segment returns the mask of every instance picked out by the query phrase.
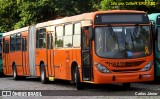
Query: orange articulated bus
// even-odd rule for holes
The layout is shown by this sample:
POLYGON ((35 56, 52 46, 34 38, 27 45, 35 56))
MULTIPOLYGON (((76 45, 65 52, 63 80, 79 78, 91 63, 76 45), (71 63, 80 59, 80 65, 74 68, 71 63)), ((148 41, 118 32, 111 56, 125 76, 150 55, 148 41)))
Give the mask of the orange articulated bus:
POLYGON ((100 11, 73 16, 41 23, 4 33, 3 36, 3 66, 4 74, 9 75, 13 75, 15 80, 21 77, 40 77, 43 84, 49 81, 53 81, 56 79, 70 80, 72 83, 76 83, 77 89, 83 89, 83 83, 103 84, 112 83, 123 83, 124 87, 129 87, 131 82, 135 82, 150 81, 154 79, 154 68, 152 46, 151 28, 150 23, 148 17, 146 13, 142 11, 124 10, 113 10, 109 11, 100 11))

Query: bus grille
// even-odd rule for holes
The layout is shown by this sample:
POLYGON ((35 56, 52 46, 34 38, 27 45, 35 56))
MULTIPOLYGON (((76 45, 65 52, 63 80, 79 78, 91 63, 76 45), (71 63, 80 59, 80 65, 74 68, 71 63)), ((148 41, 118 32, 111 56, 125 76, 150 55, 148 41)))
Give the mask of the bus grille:
POLYGON ((108 66, 119 67, 125 67, 123 68, 127 67, 131 67, 138 66, 145 62, 146 61, 135 61, 133 62, 106 62, 106 64, 110 65, 108 66))
POLYGON ((128 69, 126 70, 112 70, 113 72, 117 72, 130 73, 137 72, 141 69, 128 69))

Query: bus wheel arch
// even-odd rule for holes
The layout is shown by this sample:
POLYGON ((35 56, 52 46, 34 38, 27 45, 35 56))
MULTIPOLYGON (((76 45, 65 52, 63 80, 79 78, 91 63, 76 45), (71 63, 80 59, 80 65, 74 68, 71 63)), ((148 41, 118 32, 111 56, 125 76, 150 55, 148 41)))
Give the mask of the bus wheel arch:
POLYGON ((71 66, 71 77, 72 77, 71 81, 77 84, 76 85, 77 90, 83 90, 84 88, 84 86, 80 79, 80 74, 78 64, 75 62, 73 62, 71 66))
POLYGON ((43 61, 40 61, 39 65, 40 71, 41 73, 41 64, 45 64, 44 63, 43 61))

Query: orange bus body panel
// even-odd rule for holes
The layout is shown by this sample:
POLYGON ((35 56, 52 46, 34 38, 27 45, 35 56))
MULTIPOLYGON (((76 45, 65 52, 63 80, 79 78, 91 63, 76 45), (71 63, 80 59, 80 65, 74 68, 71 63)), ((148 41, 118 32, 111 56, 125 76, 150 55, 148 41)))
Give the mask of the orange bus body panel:
MULTIPOLYGON (((23 31, 15 32, 19 30, 17 30, 11 31, 14 32, 13 34, 20 33, 22 38, 26 38, 27 42, 26 47, 27 45, 27 51, 22 51, 22 45, 20 51, 10 52, 9 50, 9 54, 3 53, 2 57, 3 57, 4 62, 3 66, 4 74, 9 75, 13 75, 12 70, 13 63, 17 63, 16 64, 17 71, 19 76, 32 76, 32 71, 30 70, 34 67, 31 67, 30 62, 31 56, 30 58, 29 44, 31 43, 35 44, 35 50, 34 48, 35 55, 33 55, 35 59, 34 61, 35 63, 35 71, 34 69, 35 75, 33 76, 40 77, 41 75, 41 70, 40 66, 43 62, 44 63, 46 72, 46 78, 53 77, 56 79, 72 80, 72 67, 76 64, 80 73, 80 81, 83 82, 87 82, 84 76, 83 73, 85 69, 83 69, 83 57, 82 46, 76 47, 61 48, 57 48, 55 44, 57 38, 55 37, 57 32, 55 28, 62 25, 64 30, 66 24, 72 24, 74 28, 75 23, 81 23, 80 31, 81 29, 80 38, 82 38, 81 33, 83 35, 82 31, 83 27, 90 27, 94 28, 97 26, 108 26, 108 24, 102 24, 94 25, 94 19, 97 14, 116 13, 129 13, 146 14, 146 13, 142 11, 126 10, 111 10, 109 11, 100 11, 88 13, 86 13, 79 15, 64 18, 36 24, 35 26, 35 30, 36 30, 44 28, 46 29, 45 33, 46 43, 45 41, 46 45, 44 48, 37 48, 36 44, 37 36, 35 36, 37 32, 37 31, 33 32, 35 37, 31 38, 35 40, 35 42, 29 42, 30 37, 29 36, 30 30, 29 32, 30 27, 26 27, 25 31, 23 31), (47 48, 47 40, 49 39, 46 34, 53 34, 53 46, 52 50, 47 48), (87 20, 86 24, 83 24, 82 20, 83 21, 85 21, 87 20), (87 23, 89 19, 91 25, 87 24, 87 23), (55 27, 50 27, 53 26, 55 27)), ((90 42, 91 46, 91 57, 90 61, 92 61, 91 68, 92 66, 91 73, 91 78, 88 82, 89 83, 100 84, 111 83, 115 83, 120 82, 118 83, 135 82, 150 81, 154 79, 154 66, 148 71, 142 72, 141 69, 151 61, 153 61, 153 53, 150 55, 146 57, 129 59, 111 59, 98 57, 95 52, 95 43, 96 42, 92 41, 90 42), (136 66, 127 66, 116 68, 118 67, 112 66, 111 67, 110 63, 125 63, 125 62, 129 63, 129 65, 139 62, 140 64, 136 66), (99 63, 105 66, 110 70, 113 71, 110 73, 102 73, 96 68, 97 64, 98 63, 99 63)), ((8 35, 4 36, 5 41, 9 41, 10 44, 10 36, 13 33, 8 32, 7 31, 8 35)), ((120 26, 133 26, 136 24, 130 24, 126 23, 128 24, 123 24, 120 26)), ((149 26, 151 24, 140 24, 140 26, 143 25, 147 25, 149 26)), ((117 26, 120 24, 113 24, 113 26, 117 26)), ((79 42, 82 43, 83 39, 79 42)), ((63 36, 65 36, 65 33, 63 33, 63 36)), ((72 43, 74 42, 72 39, 72 43)))

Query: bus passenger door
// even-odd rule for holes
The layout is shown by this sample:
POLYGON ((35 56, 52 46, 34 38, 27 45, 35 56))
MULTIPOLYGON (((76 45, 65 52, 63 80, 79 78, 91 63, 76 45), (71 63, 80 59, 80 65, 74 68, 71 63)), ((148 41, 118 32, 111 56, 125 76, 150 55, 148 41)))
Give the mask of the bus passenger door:
POLYGON ((91 53, 90 48, 91 50, 90 46, 89 35, 88 27, 84 27, 86 28, 82 29, 82 35, 81 33, 82 37, 81 43, 82 45, 82 78, 83 76, 82 80, 85 81, 91 81, 91 75, 92 77, 91 73, 92 75, 91 69, 92 71, 91 64, 91 53))
POLYGON ((4 54, 5 52, 4 59, 4 63, 3 67, 4 65, 6 69, 3 71, 7 74, 11 74, 11 71, 9 71, 10 67, 9 69, 9 41, 4 41, 4 54))
POLYGON ((26 48, 27 44, 26 37, 23 37, 22 40, 22 63, 23 69, 24 73, 23 71, 24 75, 25 75, 29 74, 27 72, 27 66, 26 68, 27 64, 27 59, 26 61, 27 57, 26 58, 27 54, 26 51, 27 53, 27 46, 26 48))
POLYGON ((53 58, 53 37, 52 33, 49 32, 47 35, 47 63, 48 69, 47 67, 48 71, 47 69, 49 78, 49 80, 51 76, 51 78, 54 77, 54 71, 53 58))

